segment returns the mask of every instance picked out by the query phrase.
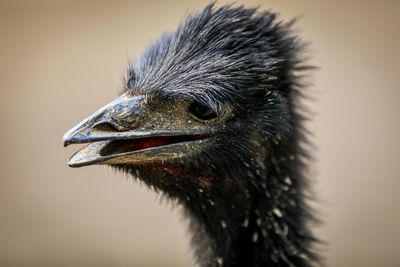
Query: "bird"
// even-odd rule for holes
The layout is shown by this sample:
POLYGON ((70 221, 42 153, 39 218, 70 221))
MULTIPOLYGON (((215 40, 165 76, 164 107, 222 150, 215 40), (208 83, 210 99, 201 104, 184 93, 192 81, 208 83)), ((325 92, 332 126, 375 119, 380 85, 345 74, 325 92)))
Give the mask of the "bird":
POLYGON ((123 83, 123 88, 116 99, 89 116, 66 133, 63 138, 64 145, 84 143, 84 147, 71 156, 67 164, 72 167, 95 165, 108 165, 133 177, 164 197, 176 201, 188 219, 195 265, 203 267, 318 266, 321 258, 316 248, 319 241, 311 229, 317 219, 309 204, 310 176, 308 169, 310 158, 310 137, 305 125, 308 115, 303 103, 308 85, 303 81, 311 67, 307 63, 303 53, 308 46, 298 35, 293 25, 296 20, 282 21, 277 13, 239 5, 229 4, 218 7, 213 1, 200 11, 186 15, 175 31, 164 33, 147 47, 141 56, 130 62, 123 83))

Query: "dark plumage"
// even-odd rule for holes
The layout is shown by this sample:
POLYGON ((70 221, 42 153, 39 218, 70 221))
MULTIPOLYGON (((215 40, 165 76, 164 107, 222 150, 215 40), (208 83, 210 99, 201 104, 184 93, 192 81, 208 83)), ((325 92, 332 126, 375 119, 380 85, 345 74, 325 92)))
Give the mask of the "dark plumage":
POLYGON ((261 12, 251 8, 228 6, 216 8, 212 3, 201 12, 187 17, 175 33, 166 33, 146 50, 141 58, 130 66, 121 100, 117 100, 67 133, 64 143, 91 142, 88 149, 83 149, 71 158, 70 165, 109 164, 130 174, 166 196, 177 200, 184 208, 189 218, 196 258, 200 266, 315 266, 319 261, 312 248, 315 239, 307 227, 308 222, 313 220, 305 199, 307 184, 305 173, 305 164, 307 160, 305 131, 302 126, 302 116, 298 106, 303 89, 299 80, 302 71, 309 68, 303 64, 299 54, 303 49, 302 43, 292 34, 291 23, 279 22, 273 12, 261 12))

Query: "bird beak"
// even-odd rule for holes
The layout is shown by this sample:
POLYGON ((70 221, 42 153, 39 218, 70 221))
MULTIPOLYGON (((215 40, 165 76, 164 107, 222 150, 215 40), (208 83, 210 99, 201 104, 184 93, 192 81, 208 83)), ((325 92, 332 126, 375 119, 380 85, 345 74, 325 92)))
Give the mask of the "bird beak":
POLYGON ((112 102, 106 105, 85 119, 67 132, 65 134, 63 138, 64 146, 75 143, 84 143, 107 140, 128 137, 127 133, 127 127, 131 126, 138 118, 143 100, 143 96, 139 96, 130 98, 126 96, 121 96, 112 102))
MULTIPOLYGON (((123 164, 161 160, 179 157, 192 149, 197 145, 213 137, 206 129, 202 129, 185 126, 184 123, 176 122, 182 126, 170 129, 160 126, 160 120, 165 121, 165 119, 156 118, 146 106, 145 99, 143 96, 134 96, 122 95, 107 105, 101 108, 67 132, 65 134, 63 138, 64 146, 81 143, 90 143, 71 156, 68 162, 69 167, 79 167, 96 164, 123 164)), ((172 123, 163 123, 167 125, 173 125, 173 120, 172 123)))

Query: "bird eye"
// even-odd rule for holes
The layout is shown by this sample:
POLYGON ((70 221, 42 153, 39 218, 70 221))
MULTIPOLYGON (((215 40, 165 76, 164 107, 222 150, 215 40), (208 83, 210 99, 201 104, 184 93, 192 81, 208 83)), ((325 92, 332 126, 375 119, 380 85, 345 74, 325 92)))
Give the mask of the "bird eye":
POLYGON ((188 109, 193 115, 200 119, 205 120, 209 120, 217 117, 218 115, 216 111, 214 109, 207 105, 201 103, 197 101, 193 101, 189 106, 188 109))

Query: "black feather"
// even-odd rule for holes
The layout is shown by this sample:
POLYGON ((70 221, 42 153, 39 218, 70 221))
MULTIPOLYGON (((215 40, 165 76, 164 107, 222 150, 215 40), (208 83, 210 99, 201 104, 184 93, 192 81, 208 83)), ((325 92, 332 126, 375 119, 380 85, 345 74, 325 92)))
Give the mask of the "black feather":
POLYGON ((175 32, 165 34, 145 51, 142 57, 130 66, 125 91, 156 96, 160 99, 181 99, 194 100, 218 110, 229 109, 234 115, 226 124, 222 133, 218 135, 214 145, 190 157, 152 166, 139 166, 121 165, 117 167, 129 172, 152 187, 179 201, 191 219, 190 229, 193 233, 193 243, 198 263, 203 266, 316 266, 319 261, 313 248, 316 240, 307 225, 314 220, 306 201, 308 182, 306 167, 308 160, 306 132, 303 128, 301 101, 304 89, 301 83, 302 73, 311 67, 304 64, 301 55, 305 45, 293 33, 292 22, 281 22, 273 12, 229 5, 218 8, 211 4, 199 13, 188 16, 175 32), (174 169, 174 174, 156 171, 161 168, 174 169))

